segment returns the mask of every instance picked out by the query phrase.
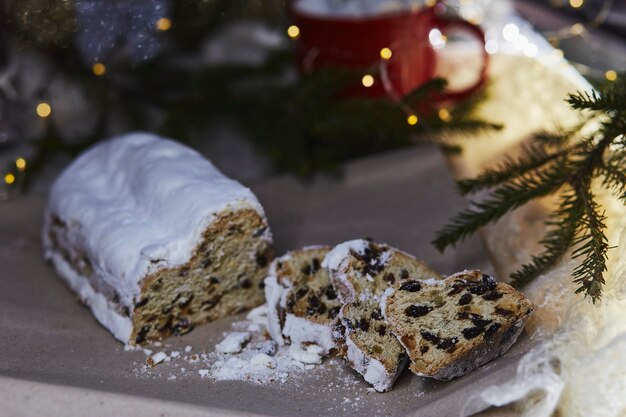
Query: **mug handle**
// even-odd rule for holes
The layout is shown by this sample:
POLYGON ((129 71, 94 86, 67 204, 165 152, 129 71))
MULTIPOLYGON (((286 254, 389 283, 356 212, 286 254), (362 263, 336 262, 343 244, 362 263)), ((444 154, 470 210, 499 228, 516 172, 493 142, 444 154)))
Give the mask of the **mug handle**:
POLYGON ((447 30, 454 28, 459 28, 463 29, 479 40, 482 45, 481 49, 482 53, 483 62, 479 77, 474 84, 464 89, 457 91, 444 92, 439 98, 442 101, 458 99, 464 98, 470 95, 482 87, 486 80, 487 76, 487 71, 489 60, 489 55, 486 51, 485 46, 486 41, 484 32, 480 27, 464 20, 457 18, 439 18, 437 24, 442 33, 447 30))

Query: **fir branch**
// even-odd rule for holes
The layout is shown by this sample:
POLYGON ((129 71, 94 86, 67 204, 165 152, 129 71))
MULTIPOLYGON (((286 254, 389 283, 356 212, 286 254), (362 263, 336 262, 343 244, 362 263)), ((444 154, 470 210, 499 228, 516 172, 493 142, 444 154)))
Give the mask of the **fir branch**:
POLYGON ((424 103, 435 98, 439 95, 441 95, 447 86, 447 81, 442 78, 435 78, 422 84, 406 95, 402 98, 402 102, 410 108, 415 108, 424 103))
POLYGON ((497 166, 487 170, 477 177, 458 181, 462 191, 467 194, 498 187, 483 200, 473 203, 474 207, 459 213, 438 234, 433 243, 440 251, 466 238, 484 225, 498 220, 507 213, 534 199, 551 194, 560 194, 559 208, 549 215, 546 225, 546 232, 541 242, 545 249, 511 275, 515 284, 521 286, 550 270, 571 250, 571 258, 581 260, 573 272, 573 280, 578 286, 576 293, 585 293, 594 303, 601 298, 609 246, 606 234, 606 216, 592 190, 592 183, 600 184, 626 204, 626 84, 626 74, 607 89, 592 93, 582 92, 570 95, 567 100, 572 109, 587 111, 583 123, 571 129, 561 129, 556 132, 538 132, 518 159, 507 158, 497 166), (583 135, 583 126, 592 121, 598 126, 597 131, 583 135))
POLYGON ((616 196, 626 204, 626 174, 623 169, 626 165, 626 158, 616 158, 616 160, 610 161, 599 169, 603 176, 603 184, 606 188, 611 189, 616 196))
POLYGON ((533 143, 523 148, 522 155, 516 160, 510 157, 506 156, 503 161, 495 167, 486 170, 475 178, 457 180, 457 184, 464 195, 477 192, 484 189, 491 188, 530 172, 535 169, 543 166, 549 162, 553 162, 563 157, 567 150, 566 149, 549 152, 542 144, 533 143))
POLYGON ((582 202, 584 214, 580 219, 581 226, 586 232, 573 244, 578 246, 571 256, 575 259, 583 257, 582 261, 573 272, 574 282, 580 285, 576 293, 584 292, 595 302, 601 297, 602 289, 605 282, 603 274, 606 270, 607 253, 609 248, 608 240, 604 232, 606 228, 605 222, 606 218, 604 213, 599 213, 599 205, 595 201, 588 183, 575 185, 577 197, 582 202))
POLYGON ((601 94, 595 91, 590 92, 578 92, 570 95, 567 100, 571 107, 576 110, 582 110, 602 112, 613 113, 611 112, 624 111, 626 108, 626 97, 616 88, 612 90, 605 91, 601 94))
POLYGON ((471 203, 472 207, 461 212, 451 219, 450 223, 438 233, 432 244, 442 252, 447 246, 452 246, 468 237, 482 227, 497 220, 509 212, 520 207, 529 201, 552 193, 559 189, 565 183, 567 171, 565 164, 557 164, 535 174, 520 177, 500 186, 482 201, 471 203))
POLYGON ((540 254, 532 256, 531 263, 522 265, 520 269, 511 274, 511 278, 516 286, 521 287, 554 267, 562 258, 567 252, 575 240, 576 233, 578 229, 577 221, 583 213, 583 206, 580 200, 576 198, 576 194, 570 191, 562 194, 558 211, 552 214, 550 220, 546 222, 548 230, 540 243, 544 246, 545 250, 540 254))

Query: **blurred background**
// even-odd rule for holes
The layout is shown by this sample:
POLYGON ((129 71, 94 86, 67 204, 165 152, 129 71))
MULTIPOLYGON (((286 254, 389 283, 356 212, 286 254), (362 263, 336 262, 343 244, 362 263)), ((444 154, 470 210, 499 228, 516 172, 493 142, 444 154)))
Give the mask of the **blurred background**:
MULTIPOLYGON (((211 158, 226 174, 245 181, 288 171, 305 178, 319 171, 336 171, 341 162, 372 153, 427 142, 448 129, 472 132, 476 129, 493 128, 468 116, 478 96, 452 106, 427 107, 429 95, 415 96, 409 110, 390 97, 336 104, 336 88, 352 76, 366 87, 368 74, 327 73, 323 74, 299 74, 293 50, 301 35, 282 0, 4 0, 1 4, 0 57, 0 200, 11 198, 26 189, 45 190, 60 168, 79 152, 99 140, 128 131, 149 130, 187 143, 211 158)), ((354 18, 367 9, 444 7, 446 11, 484 28, 486 36, 487 53, 516 53, 570 60, 592 82, 612 82, 626 66, 626 2, 622 0, 473 0, 435 1, 309 0, 311 7, 354 9, 354 18)), ((430 41, 446 49, 444 36, 430 41)), ((451 152, 455 144, 438 143, 451 152)))

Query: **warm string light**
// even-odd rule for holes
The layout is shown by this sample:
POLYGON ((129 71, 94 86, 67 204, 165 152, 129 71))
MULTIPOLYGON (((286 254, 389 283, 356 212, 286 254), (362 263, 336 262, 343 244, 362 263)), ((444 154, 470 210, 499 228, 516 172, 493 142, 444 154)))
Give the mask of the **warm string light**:
POLYGON ((380 55, 383 60, 390 60, 393 54, 390 48, 385 47, 380 50, 380 55))
POLYGON ((20 171, 24 171, 26 168, 26 161, 24 158, 18 157, 15 162, 16 168, 20 171))
POLYGON ((287 32, 288 36, 292 39, 296 39, 298 38, 300 34, 300 30, 298 26, 294 25, 292 25, 288 27, 287 32))
POLYGON ((161 17, 163 18, 159 18, 156 22, 156 29, 159 31, 166 31, 170 29, 172 25, 172 23, 170 19, 166 17, 161 17))
POLYGON ((367 74, 363 76, 361 81, 363 86, 368 88, 374 85, 375 81, 374 77, 372 75, 368 74, 367 74))
MULTIPOLYGON (((597 28, 606 22, 614 2, 614 0, 605 0, 595 17, 586 23, 577 23, 552 31, 544 32, 544 36, 556 47, 560 41, 569 38, 579 36, 593 29, 597 28)), ((569 5, 573 8, 581 8, 584 4, 584 0, 569 0, 569 5)))
POLYGON ((582 5, 583 7, 584 1, 582 0, 569 0, 569 3, 572 8, 580 8, 582 5))
POLYGON ((605 72, 605 78, 609 81, 615 81, 617 78, 617 72, 613 70, 609 70, 605 72))
MULTIPOLYGON (((437 28, 429 33, 429 40, 434 49, 439 49, 445 46, 447 39, 437 28)), ((382 47, 379 53, 381 60, 380 64, 382 73, 384 73, 384 69, 387 61, 391 59, 393 55, 393 51, 388 47, 382 47)), ((418 115, 412 113, 411 109, 405 106, 399 106, 407 113, 406 123, 411 126, 417 125, 419 121, 418 115)), ((364 74, 361 79, 362 85, 367 88, 372 87, 376 81, 372 74, 364 74)), ((300 29, 297 25, 292 25, 287 28, 287 35, 294 40, 298 39, 300 35, 300 29)), ((451 114, 447 109, 443 108, 438 111, 439 118, 446 122, 451 120, 451 114)), ((383 85, 385 90, 389 96, 393 97, 393 93, 390 90, 391 86, 386 84, 383 78, 383 85)), ((426 0, 426 5, 433 6, 437 3, 437 0, 426 0)))
POLYGON ((445 122, 449 122, 452 118, 451 114, 448 109, 444 108, 440 108, 438 112, 438 116, 441 120, 445 122))
POLYGON ((37 106, 36 108, 36 112, 38 116, 42 118, 46 118, 50 116, 52 111, 51 107, 48 103, 44 102, 40 102, 37 106))
POLYGON ((14 183, 15 181, 15 176, 11 173, 9 173, 5 175, 4 180, 6 184, 10 185, 14 183))
POLYGON ((92 72, 97 76, 103 76, 106 72, 106 66, 103 64, 99 62, 95 63, 94 63, 92 67, 92 72))

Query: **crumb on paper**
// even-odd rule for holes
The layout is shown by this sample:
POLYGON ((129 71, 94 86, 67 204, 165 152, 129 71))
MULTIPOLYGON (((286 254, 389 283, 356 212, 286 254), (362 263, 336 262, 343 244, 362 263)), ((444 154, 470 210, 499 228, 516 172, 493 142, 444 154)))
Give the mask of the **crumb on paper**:
POLYGON ((164 361, 168 356, 165 352, 161 351, 147 358, 146 361, 147 364, 152 367, 164 361))
POLYGON ((251 336, 249 332, 232 332, 227 335, 220 343, 215 346, 215 350, 220 353, 239 353, 243 348, 244 344, 250 340, 251 336))
POLYGON ((273 370, 276 366, 275 360, 268 355, 264 353, 259 353, 255 355, 250 359, 250 364, 254 366, 264 366, 273 370))
POLYGON ((315 344, 311 344, 304 346, 297 344, 292 344, 289 350, 290 356, 295 360, 305 364, 320 364, 322 361, 324 350, 323 348, 315 344))
MULTIPOLYGON (((299 348, 299 353, 291 354, 289 345, 279 346, 269 338, 266 328, 266 307, 251 310, 246 320, 232 322, 230 331, 225 333, 223 340, 212 350, 194 349, 190 346, 173 346, 163 343, 157 354, 151 354, 145 364, 135 371, 145 377, 160 378, 171 381, 175 375, 177 379, 192 377, 217 381, 243 381, 262 384, 273 383, 301 383, 305 379, 295 380, 295 376, 316 368, 316 364, 321 363, 322 350, 319 346, 306 344, 299 348), (158 363, 162 364, 158 367, 154 366, 158 363), (172 365, 166 365, 169 360, 172 365)), ((328 359, 331 365, 335 363, 333 359, 328 359)))

